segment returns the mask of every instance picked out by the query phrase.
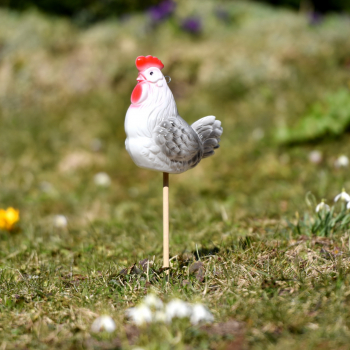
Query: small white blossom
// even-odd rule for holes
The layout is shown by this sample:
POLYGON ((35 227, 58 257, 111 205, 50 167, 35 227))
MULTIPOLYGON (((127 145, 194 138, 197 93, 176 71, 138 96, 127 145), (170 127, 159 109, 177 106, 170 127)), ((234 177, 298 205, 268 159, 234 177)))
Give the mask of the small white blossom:
POLYGON ((350 202, 348 202, 347 205, 347 209, 350 209, 350 202))
POLYGON ((141 305, 131 308, 127 309, 126 312, 127 316, 137 325, 143 325, 143 324, 152 322, 153 317, 152 316, 152 312, 150 308, 146 305, 142 304, 141 305))
POLYGON ((104 172, 98 172, 94 177, 94 182, 97 186, 104 187, 109 187, 111 183, 111 180, 108 174, 104 172))
POLYGON ((95 319, 91 327, 91 331, 95 333, 103 331, 110 333, 114 332, 116 330, 116 326, 114 321, 110 316, 104 315, 95 319))
POLYGON ((192 325, 196 325, 201 322, 208 323, 210 323, 214 321, 214 317, 213 316, 210 312, 204 305, 200 304, 194 304, 192 307, 192 314, 190 320, 190 321, 192 325))
POLYGON ((27 277, 29 280, 34 279, 39 279, 39 276, 37 275, 28 275, 27 277))
POLYGON ((349 163, 349 160, 347 156, 343 155, 342 155, 340 156, 339 156, 335 162, 335 167, 339 168, 342 167, 348 167, 349 163))
POLYGON ((160 309, 164 308, 163 307, 163 303, 156 295, 152 294, 148 294, 143 300, 142 303, 147 306, 151 308, 160 309))
POLYGON ((342 192, 339 194, 334 198, 334 202, 337 202, 339 200, 347 202, 350 202, 350 195, 347 193, 346 193, 345 189, 342 189, 342 192))
POLYGON ((320 151, 316 150, 310 152, 308 157, 310 162, 316 164, 317 164, 321 163, 322 159, 322 153, 320 151))
POLYGON ((173 318, 181 318, 190 317, 192 313, 192 309, 190 305, 187 303, 179 299, 174 299, 167 304, 165 308, 166 320, 167 322, 171 322, 173 318))
POLYGON ((164 323, 166 320, 166 315, 164 311, 160 310, 156 310, 153 315, 153 318, 155 322, 159 322, 164 323))
POLYGON ((325 202, 325 200, 322 200, 316 207, 315 212, 316 210, 316 214, 317 213, 321 211, 325 211, 328 212, 330 211, 330 207, 325 202))
POLYGON ((63 228, 67 227, 68 222, 66 217, 63 215, 55 215, 53 221, 53 225, 57 228, 63 228))

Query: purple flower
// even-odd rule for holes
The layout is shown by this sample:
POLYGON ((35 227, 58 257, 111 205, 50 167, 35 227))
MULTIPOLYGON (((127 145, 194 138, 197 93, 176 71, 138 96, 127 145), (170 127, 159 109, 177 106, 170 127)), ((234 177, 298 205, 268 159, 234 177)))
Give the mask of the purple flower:
POLYGON ((163 1, 157 5, 153 6, 149 8, 148 12, 152 20, 156 22, 160 21, 167 18, 168 17, 174 12, 176 5, 176 3, 172 0, 165 0, 163 1))
POLYGON ((185 19, 184 19, 181 26, 184 30, 189 32, 193 34, 199 34, 202 30, 202 24, 200 18, 196 17, 189 17, 185 19))
POLYGON ((323 20, 323 18, 322 14, 321 14, 317 12, 312 12, 308 14, 309 20, 309 24, 312 25, 316 25, 320 24, 323 20))

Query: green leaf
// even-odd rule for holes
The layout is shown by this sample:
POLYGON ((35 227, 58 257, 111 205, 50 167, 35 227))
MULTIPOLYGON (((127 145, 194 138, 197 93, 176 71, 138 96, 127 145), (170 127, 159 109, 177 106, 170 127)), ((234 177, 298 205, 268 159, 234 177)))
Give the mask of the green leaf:
POLYGON ((350 92, 346 89, 341 89, 326 96, 325 101, 315 103, 311 108, 310 112, 300 119, 300 120, 295 127, 291 128, 285 126, 278 128, 275 132, 275 138, 277 142, 282 144, 306 142, 330 136, 338 136, 345 132, 350 125, 350 92))

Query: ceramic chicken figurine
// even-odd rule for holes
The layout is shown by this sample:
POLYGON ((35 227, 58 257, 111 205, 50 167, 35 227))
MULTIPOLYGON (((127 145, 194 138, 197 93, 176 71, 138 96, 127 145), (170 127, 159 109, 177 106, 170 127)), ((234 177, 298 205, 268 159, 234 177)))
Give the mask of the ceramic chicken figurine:
POLYGON ((220 121, 216 120, 214 116, 208 116, 198 120, 190 126, 179 116, 173 95, 164 76, 161 71, 164 67, 163 63, 156 57, 148 56, 139 56, 136 60, 136 66, 139 72, 137 79, 137 84, 131 95, 131 104, 127 112, 125 120, 126 142, 126 149, 137 166, 163 172, 176 174, 184 172, 196 166, 201 160, 214 154, 214 149, 218 148, 221 135, 223 131, 220 121))

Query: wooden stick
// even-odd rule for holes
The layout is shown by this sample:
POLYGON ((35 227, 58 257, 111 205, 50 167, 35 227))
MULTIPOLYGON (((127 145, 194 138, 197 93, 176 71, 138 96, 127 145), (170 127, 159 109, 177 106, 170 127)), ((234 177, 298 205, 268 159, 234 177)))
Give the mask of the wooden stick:
MULTIPOLYGON (((164 172, 163 175, 163 267, 169 267, 169 174, 164 172)), ((167 271, 167 275, 168 273, 170 271, 167 271)))

